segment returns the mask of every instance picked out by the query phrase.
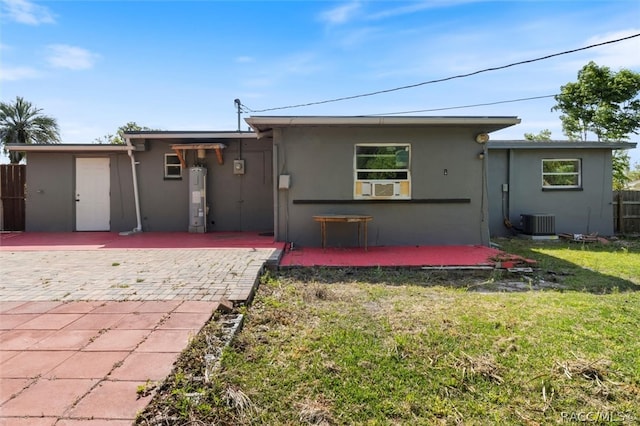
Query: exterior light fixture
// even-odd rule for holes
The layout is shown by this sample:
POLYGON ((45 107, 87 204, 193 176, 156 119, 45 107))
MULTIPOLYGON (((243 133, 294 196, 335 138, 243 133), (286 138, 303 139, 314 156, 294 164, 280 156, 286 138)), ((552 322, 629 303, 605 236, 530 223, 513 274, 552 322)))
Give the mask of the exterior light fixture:
POLYGON ((486 133, 480 133, 476 135, 475 140, 477 143, 482 144, 483 144, 489 141, 489 135, 486 133))

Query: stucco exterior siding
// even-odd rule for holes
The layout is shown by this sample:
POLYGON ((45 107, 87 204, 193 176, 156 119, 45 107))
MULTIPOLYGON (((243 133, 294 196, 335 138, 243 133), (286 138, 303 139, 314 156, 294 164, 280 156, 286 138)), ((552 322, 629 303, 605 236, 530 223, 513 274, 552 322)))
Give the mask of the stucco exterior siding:
POLYGON ((520 214, 555 214, 556 233, 589 233, 596 232, 602 235, 613 235, 613 223, 611 155, 611 149, 539 149, 518 150, 490 150, 491 173, 489 174, 490 196, 492 200, 491 219, 491 233, 496 236, 509 235, 509 231, 499 223, 496 217, 498 210, 498 191, 502 183, 509 183, 508 203, 509 211, 509 220, 517 227, 520 222, 520 214), (542 159, 581 159, 582 188, 578 190, 569 189, 543 190, 541 165, 542 159))
POLYGON ((120 232, 131 230, 137 225, 135 207, 132 176, 131 161, 127 153, 110 155, 111 160, 110 175, 111 183, 110 187, 111 193, 110 201, 111 209, 111 231, 120 232))
MULTIPOLYGON (((271 144, 253 139, 239 141, 239 140, 219 141, 227 146, 223 151, 224 163, 219 165, 214 150, 206 150, 207 186, 207 203, 209 207, 206 217, 207 231, 273 231, 272 164, 271 144), (233 171, 233 160, 241 156, 245 161, 247 172, 243 175, 236 175, 233 171), (239 150, 242 142, 242 154, 239 150)), ((146 152, 135 152, 137 161, 142 225, 143 231, 160 232, 186 232, 189 227, 189 193, 188 170, 183 170, 181 179, 164 179, 164 155, 174 153, 170 146, 179 142, 175 140, 148 140, 146 152)), ((187 150, 186 157, 187 167, 192 166, 197 159, 195 150, 187 150)))
MULTIPOLYGON (((189 227, 189 167, 201 162, 195 149, 206 147, 206 231, 274 232, 275 239, 299 246, 320 247, 320 225, 312 216, 326 214, 351 214, 370 215, 368 244, 377 246, 489 244, 490 237, 513 235, 504 224, 505 216, 517 228, 522 214, 554 214, 556 232, 613 234, 611 150, 635 148, 635 142, 600 142, 492 140, 485 142, 485 134, 520 123, 518 117, 437 117, 307 116, 252 116, 245 120, 254 132, 200 131, 142 131, 125 134, 131 145, 67 144, 8 146, 10 150, 27 152, 26 231, 76 231, 76 173, 89 177, 80 192, 96 195, 80 206, 79 229, 104 229, 104 194, 109 190, 109 229, 114 232, 129 231, 140 225, 144 232, 187 232, 189 227), (542 159, 580 159, 581 183, 580 188, 542 188, 542 159), (186 168, 179 179, 164 178, 165 154, 175 154, 174 147, 182 144, 186 168), (404 146, 381 152, 368 148, 359 150, 360 174, 356 190, 355 147, 360 144, 410 145, 410 157, 408 167, 404 146), (141 224, 137 221, 130 150, 135 157, 141 224), (102 185, 107 177, 105 161, 75 161, 80 157, 109 158, 108 185, 102 185), (234 173, 234 160, 244 160, 245 174, 234 173), (380 190, 379 196, 393 189, 397 193, 376 200, 369 191, 380 190), (219 164, 215 149, 223 144, 224 164, 219 164), (289 188, 279 188, 280 176, 287 175, 289 188), (394 179, 376 180, 376 173, 386 173, 394 179), (410 183, 404 178, 408 169, 410 183)), ((357 246, 356 224, 328 224, 327 243, 335 247, 357 246)), ((547 181, 570 178, 575 163, 569 163, 569 172, 548 173, 547 181)))
POLYGON ((26 231, 41 232, 66 232, 75 230, 74 163, 75 156, 70 154, 52 154, 28 153, 25 209, 26 213, 25 222, 26 231))
POLYGON ((491 237, 506 236, 512 235, 510 230, 504 226, 504 220, 508 210, 508 192, 503 195, 502 184, 509 184, 509 150, 490 150, 487 162, 487 175, 488 182, 487 186, 488 196, 490 201, 489 210, 489 224, 491 237))
MULTIPOLYGON (((326 128, 301 127, 274 130, 274 143, 277 147, 277 174, 291 175, 291 188, 278 191, 278 240, 305 246, 320 246, 319 224, 313 221, 312 215, 334 213, 371 215, 375 218, 369 225, 369 245, 485 244, 488 240, 487 205, 483 198, 482 160, 477 157, 483 147, 474 142, 475 132, 467 128, 408 128, 404 129, 374 128, 326 128), (354 200, 354 146, 360 143, 407 143, 411 145, 411 202, 354 200)), ((332 224, 328 230, 327 243, 335 246, 356 246, 355 225, 332 224)))
POLYGON ((171 232, 186 231, 188 227, 188 171, 182 170, 182 179, 164 179, 164 155, 173 153, 170 147, 171 141, 155 141, 151 140, 146 142, 146 150, 141 152, 134 152, 137 163, 136 170, 137 174, 142 230, 146 232, 171 232))
POLYGON ((71 232, 76 230, 75 163, 76 158, 109 158, 111 183, 109 196, 110 210, 110 229, 115 232, 135 227, 135 210, 133 202, 133 190, 129 157, 125 154, 69 153, 44 153, 30 152, 28 156, 27 191, 26 202, 26 230, 33 232, 71 232))

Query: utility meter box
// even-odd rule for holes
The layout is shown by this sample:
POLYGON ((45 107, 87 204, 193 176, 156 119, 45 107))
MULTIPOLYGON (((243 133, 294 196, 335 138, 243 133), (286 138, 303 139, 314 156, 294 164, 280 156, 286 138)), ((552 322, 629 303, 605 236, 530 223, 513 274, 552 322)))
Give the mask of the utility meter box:
POLYGON ((242 160, 238 159, 233 161, 233 173, 237 175, 244 175, 245 173, 245 160, 242 160))

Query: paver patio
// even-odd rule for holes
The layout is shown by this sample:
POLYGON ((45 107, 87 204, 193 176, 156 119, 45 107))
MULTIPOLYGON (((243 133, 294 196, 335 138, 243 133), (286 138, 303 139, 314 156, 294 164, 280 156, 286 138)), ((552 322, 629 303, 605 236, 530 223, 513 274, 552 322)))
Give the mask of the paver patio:
POLYGON ((96 243, 96 236, 78 235, 73 245, 57 245, 40 234, 36 237, 25 234, 23 239, 4 240, 0 252, 0 426, 27 425, 128 425, 153 397, 137 395, 137 387, 166 378, 181 352, 211 317, 223 299, 244 303, 252 295, 259 275, 266 261, 274 256, 278 247, 245 247, 237 238, 232 248, 208 248, 203 244, 194 244, 200 248, 175 247, 155 235, 150 238, 157 247, 147 247, 138 240, 109 239, 114 249, 106 249, 106 244, 96 243), (29 246, 29 238, 37 242, 38 246, 29 246), (13 248, 7 242, 17 242, 13 248))

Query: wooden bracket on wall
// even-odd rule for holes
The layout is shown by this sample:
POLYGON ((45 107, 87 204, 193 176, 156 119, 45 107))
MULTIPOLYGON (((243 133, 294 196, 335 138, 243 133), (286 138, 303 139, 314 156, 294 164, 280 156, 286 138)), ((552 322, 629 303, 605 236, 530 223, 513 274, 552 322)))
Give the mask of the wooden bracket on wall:
POLYGON ((219 148, 215 148, 216 156, 219 164, 222 165, 224 162, 223 156, 221 148, 217 147, 219 148))
POLYGON ((186 164, 183 153, 183 150, 176 148, 174 148, 174 152, 176 153, 182 167, 182 168, 186 168, 186 164))
POLYGON ((203 144, 177 144, 171 145, 171 149, 173 149, 177 155, 181 165, 183 168, 187 168, 186 163, 184 156, 184 151, 189 150, 208 150, 212 149, 215 150, 217 160, 220 165, 224 164, 224 159, 222 149, 226 148, 226 145, 219 143, 207 143, 203 144))

